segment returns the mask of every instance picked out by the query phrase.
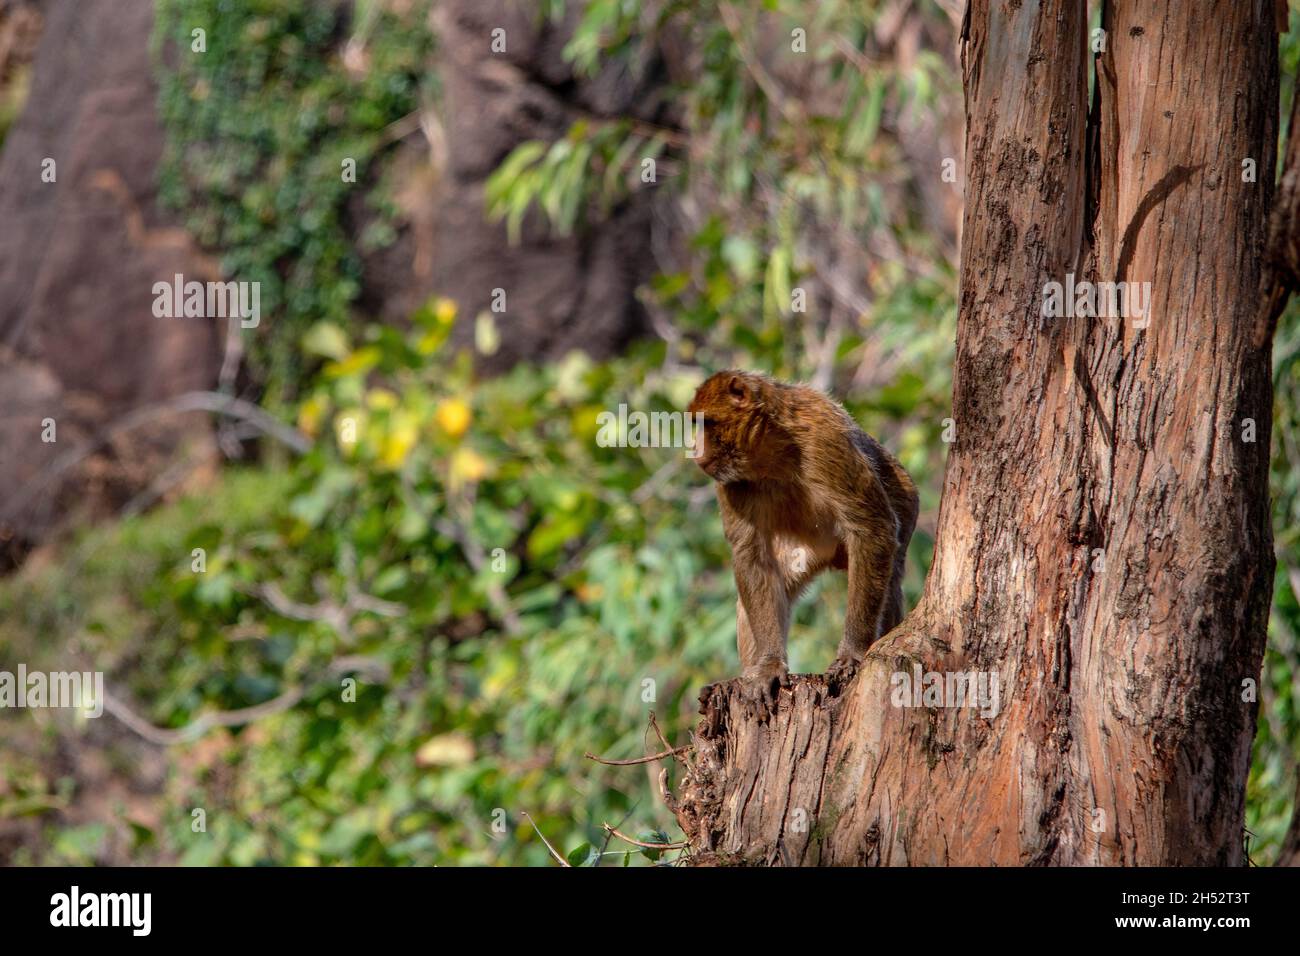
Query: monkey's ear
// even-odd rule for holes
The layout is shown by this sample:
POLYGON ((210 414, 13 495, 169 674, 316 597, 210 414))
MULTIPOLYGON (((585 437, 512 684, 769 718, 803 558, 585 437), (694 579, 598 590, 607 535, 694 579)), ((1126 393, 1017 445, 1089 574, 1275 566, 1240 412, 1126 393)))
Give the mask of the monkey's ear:
POLYGON ((729 396, 735 405, 747 405, 753 402, 753 392, 751 386, 741 375, 737 374, 729 378, 727 389, 729 396))

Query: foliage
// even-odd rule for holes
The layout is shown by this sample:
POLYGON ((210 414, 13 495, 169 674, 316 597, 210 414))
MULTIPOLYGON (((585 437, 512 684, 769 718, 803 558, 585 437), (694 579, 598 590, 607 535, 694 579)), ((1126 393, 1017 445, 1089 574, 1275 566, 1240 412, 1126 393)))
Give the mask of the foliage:
POLYGON ((1297 637, 1300 632, 1300 374, 1300 305, 1293 301, 1282 315, 1274 344, 1274 418, 1272 434, 1270 480, 1273 514, 1274 547, 1278 562, 1269 627, 1269 638, 1260 690, 1261 709, 1248 790, 1247 828, 1251 833, 1252 859, 1267 863, 1282 843, 1293 812, 1297 769, 1300 758, 1300 647, 1297 637))
MULTIPOLYGON (((177 747, 162 823, 141 842, 150 853, 187 863, 541 863, 548 857, 520 810, 561 846, 604 845, 603 821, 645 833, 672 829, 642 768, 606 768, 582 759, 586 750, 623 757, 645 752, 649 711, 657 711, 666 732, 682 739, 700 686, 734 668, 734 599, 720 527, 707 483, 679 450, 600 447, 596 415, 623 402, 640 409, 681 409, 703 371, 664 369, 662 345, 606 365, 575 354, 555 365, 476 382, 467 357, 446 351, 455 306, 437 299, 419 313, 408 336, 376 326, 355 343, 337 326, 318 324, 304 337, 305 350, 324 362, 300 409, 299 425, 318 442, 288 473, 232 473, 212 495, 185 501, 85 539, 86 562, 9 587, 0 601, 0 646, 39 654, 28 634, 83 635, 86 658, 109 663, 108 685, 146 706, 142 715, 159 726, 181 727, 206 710, 254 706, 301 685, 309 689, 300 705, 237 730, 177 747), (403 608, 395 618, 361 609, 341 625, 286 616, 267 595, 268 584, 299 605, 345 604, 350 587, 403 608), (359 682, 354 703, 328 665, 345 657, 367 659, 346 671, 359 682), (191 833, 191 809, 205 808, 208 832, 191 833), (504 834, 492 831, 498 807, 510 825, 504 834), (204 549, 205 571, 193 571, 194 549, 204 549)), ((802 605, 791 645, 795 667, 823 668, 833 650, 823 641, 843 598, 802 605)), ((914 567, 908 588, 914 600, 923 569, 914 567)), ((53 843, 53 859, 75 858, 53 843)))
MULTIPOLYGON (((682 130, 627 119, 598 122, 582 118, 556 143, 523 142, 506 158, 487 185, 488 211, 517 235, 525 214, 535 208, 560 235, 571 231, 587 216, 599 216, 635 189, 658 188, 695 197, 704 212, 693 223, 693 253, 683 269, 667 269, 653 286, 653 299, 678 328, 704 336, 722 347, 738 341, 773 358, 772 370, 786 377, 814 376, 825 361, 806 347, 810 330, 830 347, 834 363, 844 374, 877 360, 878 311, 909 310, 911 315, 945 317, 955 281, 944 250, 915 215, 914 170, 905 162, 896 133, 958 98, 954 79, 943 60, 925 49, 905 65, 876 54, 874 35, 880 20, 892 15, 887 4, 815 0, 768 2, 758 12, 720 0, 655 7, 638 2, 584 4, 565 53, 580 73, 593 73, 676 30, 697 52, 690 83, 672 92, 682 130), (861 257, 863 239, 890 255, 847 267, 834 260, 845 242, 861 257), (792 290, 801 285, 826 308, 792 308, 792 290), (860 287, 861 299, 844 302, 843 287, 860 287), (653 187, 643 177, 650 161, 657 162, 653 187), (795 30, 804 31, 804 45, 795 51, 795 30), (778 67, 795 76, 798 84, 772 72, 778 67)), ((943 369, 952 337, 950 326, 937 325, 937 336, 913 350, 943 369)), ((944 17, 937 7, 924 3, 932 17, 944 17)))
POLYGON ((218 0, 158 0, 155 29, 160 111, 167 144, 160 173, 161 202, 185 213, 185 224, 202 246, 220 250, 226 274, 239 280, 260 282, 262 312, 275 318, 261 325, 251 353, 273 399, 292 392, 301 375, 295 345, 303 329, 320 318, 346 322, 359 291, 361 250, 391 239, 388 211, 381 197, 372 197, 375 215, 370 233, 353 242, 345 205, 386 143, 386 128, 416 109, 430 93, 427 64, 433 41, 427 25, 428 0, 412 3, 404 14, 379 1, 359 4, 355 18, 348 19, 348 5, 258 0, 241 4, 218 0), (194 52, 192 31, 205 30, 206 52, 194 52), (355 182, 345 181, 343 162, 355 160, 355 182), (339 51, 342 46, 362 65, 351 69, 339 51))
POLYGON ((0 146, 2 146, 11 128, 16 121, 27 99, 30 85, 30 65, 16 67, 11 76, 4 78, 0 86, 0 146))
MULTIPOLYGON (((1282 843, 1293 814, 1300 749, 1300 647, 1297 637, 1300 632, 1300 303, 1293 299, 1280 319, 1273 346, 1274 412, 1270 458, 1270 491, 1272 500, 1274 545, 1278 561, 1268 639, 1260 691, 1260 717, 1247 793, 1247 826, 1251 859, 1257 863, 1270 864, 1282 843)), ((1281 36, 1280 51, 1283 79, 1280 111, 1279 166, 1287 135, 1296 64, 1300 61, 1300 16, 1292 9, 1289 31, 1281 36)))

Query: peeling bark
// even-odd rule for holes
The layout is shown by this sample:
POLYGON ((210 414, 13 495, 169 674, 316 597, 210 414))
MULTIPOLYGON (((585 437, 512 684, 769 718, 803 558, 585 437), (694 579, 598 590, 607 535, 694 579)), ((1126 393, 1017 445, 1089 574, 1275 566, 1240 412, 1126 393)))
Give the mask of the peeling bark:
MULTIPOLYGON (((1258 704, 1243 699, 1243 680, 1259 678, 1273 574, 1267 483, 1271 407, 1270 334, 1300 257, 1282 206, 1273 224, 1273 255, 1266 257, 1277 132, 1277 32, 1273 0, 1150 3, 1110 0, 1103 14, 1107 40, 1089 110, 1086 5, 1080 0, 970 0, 961 38, 967 109, 966 195, 953 404, 957 435, 946 467, 934 562, 919 607, 872 649, 855 678, 843 690, 818 677, 793 677, 772 716, 746 712, 731 683, 708 688, 676 811, 698 861, 771 864, 1238 865, 1243 862, 1244 795, 1258 704), (1149 324, 1116 318, 1044 318, 1045 289, 1073 281, 1150 283, 1149 324), (969 706, 901 706, 890 700, 896 685, 919 666, 921 672, 981 674, 1001 689, 996 716, 969 706), (1247 158, 1257 164, 1257 183, 1242 174, 1247 158)), ((1300 210, 1293 173, 1283 202, 1300 210)))

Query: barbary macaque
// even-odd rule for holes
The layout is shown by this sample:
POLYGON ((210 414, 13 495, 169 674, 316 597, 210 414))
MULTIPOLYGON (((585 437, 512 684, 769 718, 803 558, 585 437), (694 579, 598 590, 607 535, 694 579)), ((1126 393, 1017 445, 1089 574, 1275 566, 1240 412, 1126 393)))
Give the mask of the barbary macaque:
POLYGON ((695 461, 715 481, 725 534, 731 547, 737 591, 737 638, 745 695, 771 708, 787 671, 786 647, 792 604, 811 579, 829 567, 848 571, 848 603, 844 635, 828 674, 841 680, 851 674, 871 644, 901 621, 904 609, 901 584, 906 550, 918 516, 916 487, 900 463, 857 425, 841 405, 812 387, 779 382, 759 374, 730 370, 714 374, 699 387, 688 410, 702 418, 695 461))

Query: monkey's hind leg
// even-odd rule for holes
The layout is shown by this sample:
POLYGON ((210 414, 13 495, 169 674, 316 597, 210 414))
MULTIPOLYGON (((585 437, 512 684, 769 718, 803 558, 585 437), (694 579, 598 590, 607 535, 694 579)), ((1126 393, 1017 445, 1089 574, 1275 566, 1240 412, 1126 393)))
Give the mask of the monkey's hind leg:
MULTIPOLYGON (((877 535, 857 533, 850 536, 846 542, 848 557, 848 602, 845 631, 835 660, 827 671, 827 676, 837 683, 842 682, 854 672, 870 646, 882 632, 882 622, 892 597, 892 579, 896 569, 895 557, 898 542, 890 535, 877 535)), ((901 607, 901 590, 897 599, 901 607)))

